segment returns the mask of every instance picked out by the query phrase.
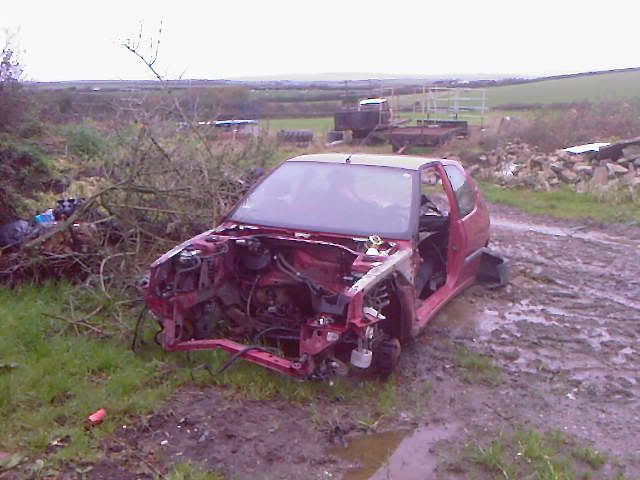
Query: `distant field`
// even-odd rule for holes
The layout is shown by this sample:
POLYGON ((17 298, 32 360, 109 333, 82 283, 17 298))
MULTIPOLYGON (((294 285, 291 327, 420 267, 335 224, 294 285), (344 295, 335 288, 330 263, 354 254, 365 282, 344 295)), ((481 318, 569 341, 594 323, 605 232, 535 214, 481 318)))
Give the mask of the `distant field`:
MULTIPOLYGON (((272 132, 276 132, 282 129, 291 130, 311 130, 317 135, 325 135, 328 131, 333 130, 334 122, 333 117, 304 117, 302 118, 266 119, 260 120, 260 125, 263 130, 268 130, 272 132)), ((415 120, 422 118, 421 113, 401 112, 396 117, 410 120, 410 123, 415 123, 415 120)), ((480 124, 479 119, 474 119, 470 124, 480 124)), ((497 112, 496 115, 501 116, 506 112, 497 112)), ((488 111, 487 119, 490 118, 488 111)))
POLYGON ((328 131, 333 129, 333 117, 315 117, 311 118, 295 118, 273 119, 268 119, 260 120, 260 124, 261 128, 270 130, 272 132, 276 132, 282 129, 291 130, 311 130, 318 135, 324 135, 328 131))
MULTIPOLYGON (((260 125, 263 130, 268 130, 272 132, 276 132, 282 129, 291 130, 312 130, 316 135, 324 136, 328 131, 333 130, 334 123, 332 117, 327 116, 325 117, 310 117, 294 118, 272 119, 264 119, 260 120, 260 125)), ((506 111, 497 111, 493 112, 489 111, 486 115, 485 120, 485 124, 506 115, 522 116, 526 114, 524 111, 516 111, 512 112, 506 111)), ((396 116, 401 119, 408 119, 410 124, 414 124, 416 120, 422 118, 421 112, 411 113, 413 112, 399 112, 396 116)), ((480 125, 480 118, 475 118, 470 120, 470 125, 480 125)))
MULTIPOLYGON (((556 102, 577 102, 585 100, 592 101, 615 100, 635 98, 640 98, 640 71, 626 71, 542 81, 513 85, 494 87, 487 89, 487 106, 492 107, 508 104, 548 104, 556 102)), ((400 95, 400 105, 404 107, 411 107, 415 101, 421 101, 422 95, 400 95)))
MULTIPOLYGON (((616 100, 640 98, 640 71, 623 71, 550 80, 545 80, 529 83, 487 88, 486 103, 487 108, 512 104, 544 104, 578 102, 586 100, 596 102, 606 100, 616 100)), ((270 120, 270 130, 289 129, 311 129, 317 134, 323 134, 332 129, 332 120, 329 116, 317 118, 297 118, 270 120)), ((422 94, 417 94, 396 96, 392 104, 394 108, 417 110, 413 112, 399 112, 398 117, 413 119, 422 118, 421 108, 422 94)), ((310 90, 295 92, 300 96, 312 98, 317 95, 325 95, 331 92, 310 90)), ((512 114, 519 116, 526 115, 523 111, 512 112, 498 111, 493 113, 487 112, 487 118, 512 114)), ((274 95, 274 101, 280 96, 292 95, 293 92, 277 91, 273 92, 260 92, 260 95, 274 95)), ((480 124, 480 119, 471 119, 470 124, 480 124)), ((463 95, 477 97, 477 92, 471 92, 463 95)))
POLYGON ((579 77, 542 81, 533 83, 496 87, 488 89, 487 93, 490 106, 512 103, 539 103, 570 102, 586 100, 596 101, 640 98, 640 71, 631 71, 627 72, 617 72, 579 77))

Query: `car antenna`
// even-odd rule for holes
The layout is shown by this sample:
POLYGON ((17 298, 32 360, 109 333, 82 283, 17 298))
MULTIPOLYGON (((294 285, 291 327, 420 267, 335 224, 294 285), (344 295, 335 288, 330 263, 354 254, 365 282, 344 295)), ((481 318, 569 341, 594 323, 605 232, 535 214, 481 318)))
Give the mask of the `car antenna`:
POLYGON ((351 158, 352 154, 349 154, 345 160, 346 165, 351 163, 351 158))

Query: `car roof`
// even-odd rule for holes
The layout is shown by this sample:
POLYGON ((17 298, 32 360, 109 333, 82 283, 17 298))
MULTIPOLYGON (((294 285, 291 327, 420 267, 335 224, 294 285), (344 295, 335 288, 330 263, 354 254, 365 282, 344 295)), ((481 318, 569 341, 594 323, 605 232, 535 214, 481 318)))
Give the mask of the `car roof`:
POLYGON ((387 102, 387 98, 368 98, 370 99, 366 99, 360 100, 359 104, 362 105, 379 104, 387 102))
POLYGON ((351 154, 347 153, 323 153, 298 156, 287 160, 287 162, 304 162, 327 163, 346 163, 360 165, 378 166, 411 170, 418 170, 424 166, 435 163, 450 164, 457 164, 457 162, 451 160, 402 155, 366 154, 355 153, 351 154))

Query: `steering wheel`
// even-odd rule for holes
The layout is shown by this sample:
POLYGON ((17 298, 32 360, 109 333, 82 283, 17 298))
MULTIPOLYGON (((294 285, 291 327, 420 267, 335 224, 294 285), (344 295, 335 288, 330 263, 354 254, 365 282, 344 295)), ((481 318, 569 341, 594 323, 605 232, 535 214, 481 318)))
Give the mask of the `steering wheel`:
POLYGON ((420 207, 426 209, 425 213, 431 211, 435 212, 436 214, 440 216, 444 216, 443 212, 442 212, 434 202, 424 194, 421 194, 421 203, 420 207))

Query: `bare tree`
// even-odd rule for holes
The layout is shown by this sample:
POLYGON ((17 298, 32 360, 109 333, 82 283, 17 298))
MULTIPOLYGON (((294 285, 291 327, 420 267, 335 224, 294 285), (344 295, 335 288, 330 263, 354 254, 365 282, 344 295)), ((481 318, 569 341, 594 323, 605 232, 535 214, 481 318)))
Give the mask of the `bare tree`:
POLYGON ((0 55, 0 130, 7 130, 21 121, 26 98, 21 89, 20 82, 23 72, 23 68, 19 60, 18 49, 15 47, 14 36, 8 32, 5 33, 6 40, 0 55))

